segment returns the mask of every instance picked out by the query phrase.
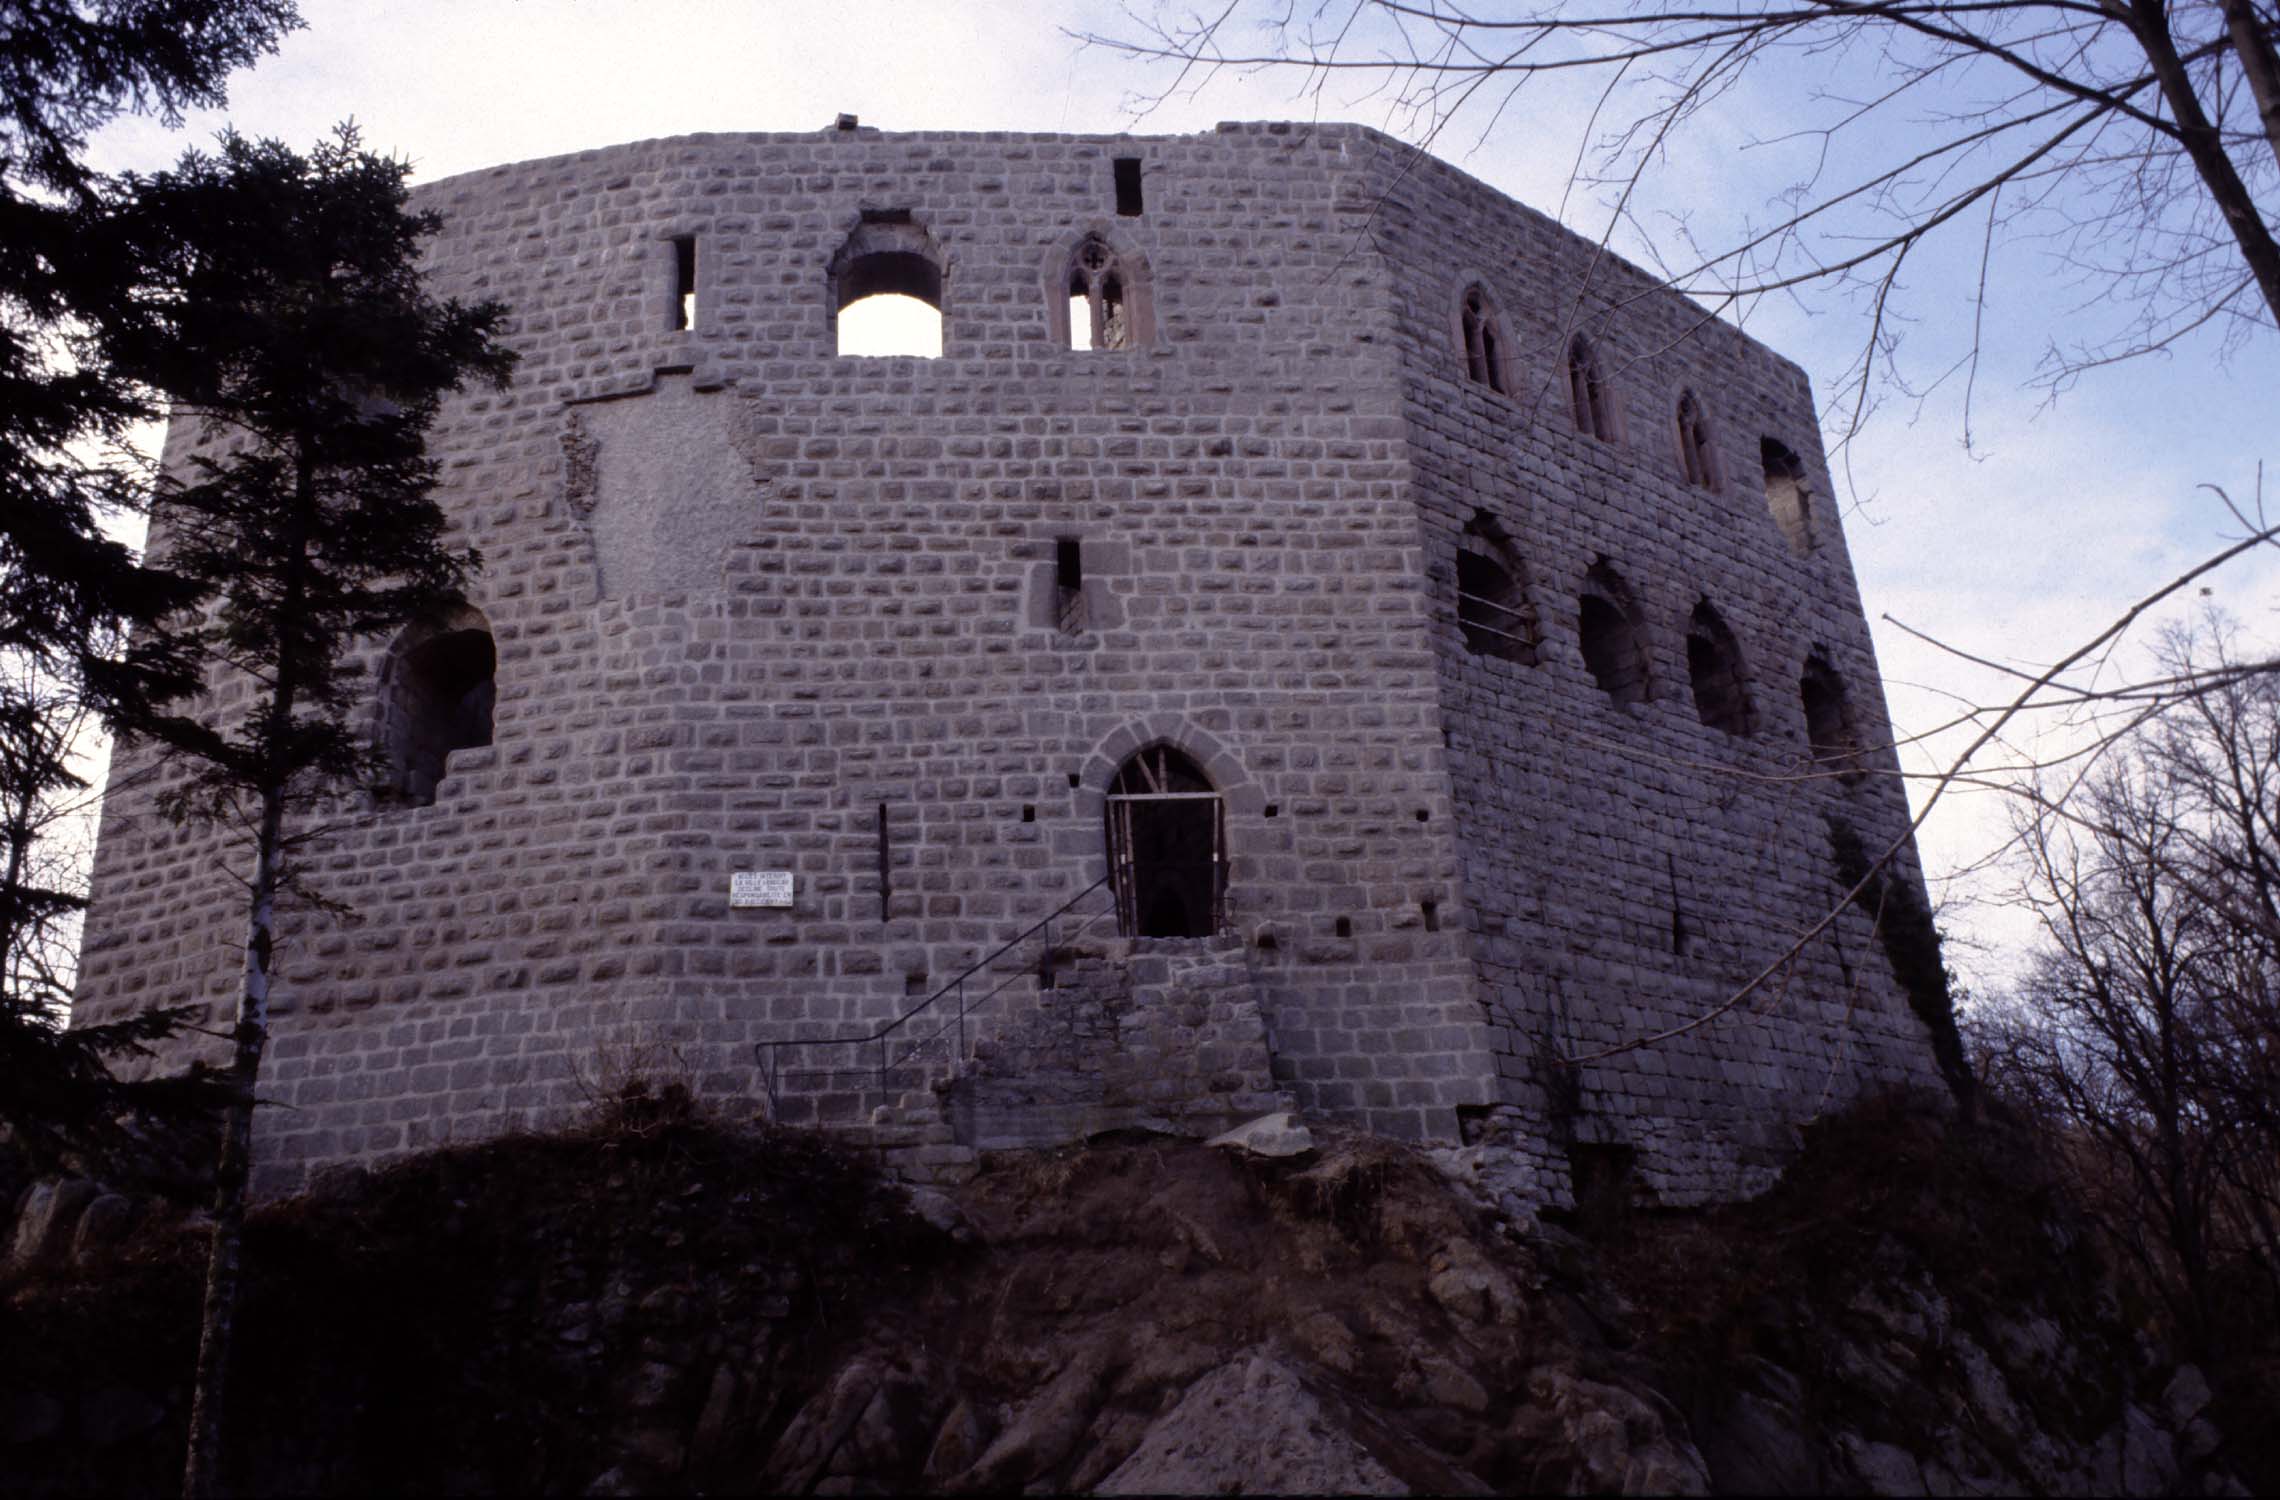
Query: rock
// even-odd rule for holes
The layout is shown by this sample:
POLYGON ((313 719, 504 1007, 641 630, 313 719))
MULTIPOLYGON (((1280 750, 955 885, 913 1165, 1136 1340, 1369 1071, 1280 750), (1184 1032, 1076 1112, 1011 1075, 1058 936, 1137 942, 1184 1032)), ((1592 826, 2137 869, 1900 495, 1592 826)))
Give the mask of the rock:
POLYGON ((960 1397, 942 1423, 925 1460, 921 1476, 923 1488, 938 1491, 950 1479, 971 1469, 985 1449, 989 1436, 988 1429, 971 1401, 960 1397))
POLYGON ((793 1417, 776 1443, 756 1489, 764 1492, 795 1493, 808 1491, 867 1408, 886 1374, 887 1364, 878 1355, 865 1353, 853 1357, 829 1384, 809 1399, 793 1417))
POLYGON ((1101 1399, 1108 1372, 1106 1358, 1098 1348, 1085 1350, 1040 1394, 1023 1407, 955 1487, 964 1490, 1012 1491, 1041 1481, 1072 1452, 1084 1438, 1101 1399))
POLYGON ((1917 1496, 1927 1492, 1923 1470, 1913 1455, 1891 1444, 1866 1439, 1855 1433, 1846 1432, 1836 1435, 1835 1445, 1858 1477, 1863 1488, 1872 1495, 1917 1496))
POLYGON ((921 1219, 956 1242, 962 1244, 973 1244, 979 1238, 962 1210, 948 1195, 936 1189, 924 1187, 912 1187, 907 1190, 910 1207, 921 1219))
POLYGON ((1260 1349, 1246 1351, 1196 1383, 1152 1425, 1133 1452, 1092 1491, 1097 1494, 1167 1494, 1288 1493, 1403 1495, 1412 1489, 1350 1435, 1354 1423, 1312 1394, 1289 1367, 1260 1349))
POLYGON ((101 1389, 82 1398, 79 1404, 79 1428, 87 1441, 99 1446, 114 1444, 145 1432, 164 1420, 165 1408, 145 1394, 131 1388, 114 1386, 101 1389))
POLYGON ((1451 1240, 1433 1260, 1426 1290, 1458 1321, 1473 1324, 1517 1324, 1525 1304, 1513 1279, 1493 1263, 1469 1240, 1451 1240))
POLYGON ((0 1445, 11 1445, 41 1441, 54 1435, 62 1426, 64 1407, 60 1401, 39 1392, 19 1392, 0 1398, 0 1445))
POLYGON ((1342 1375, 1353 1376, 1359 1364, 1360 1346, 1353 1333, 1341 1319, 1327 1311, 1317 1311, 1304 1318, 1293 1331, 1299 1347, 1321 1365, 1342 1375))
POLYGON ((9 1248, 5 1269, 23 1272, 60 1266, 66 1261, 82 1213, 102 1192, 94 1182, 75 1178, 38 1182, 27 1192, 9 1248))
POLYGON ((1527 1400, 1514 1415, 1511 1434, 1524 1470, 1523 1489, 1571 1493, 1645 1493, 1703 1495, 1710 1493, 1710 1473, 1699 1452, 1667 1423, 1658 1406, 1621 1387, 1585 1380, 1557 1367, 1539 1367, 1526 1380, 1527 1400))
MULTIPOLYGON (((1809 1439, 1794 1394, 1785 1399, 1775 1388, 1742 1392, 1715 1414, 1695 1423, 1695 1437, 1719 1492, 1738 1494, 1813 1495, 1826 1492, 1819 1445, 1809 1439)), ((1795 1391, 1793 1377, 1786 1382, 1795 1391)))
POLYGON ((1236 1149, 1266 1158, 1286 1158, 1305 1154, 1316 1147, 1311 1133, 1292 1112, 1278 1112, 1252 1120, 1210 1139, 1206 1144, 1211 1147, 1236 1149))
POLYGON ((105 1193, 93 1199, 82 1214, 71 1245, 70 1258, 74 1264, 84 1266, 125 1239, 138 1216, 134 1201, 120 1194, 105 1193))
POLYGON ((1428 1355, 1420 1362, 1425 1378, 1425 1392, 1435 1403, 1476 1415, 1486 1412, 1489 1403, 1488 1392, 1469 1373, 1449 1361, 1428 1355))
POLYGON ((2170 1428, 2181 1432, 2210 1405, 2213 1395, 2202 1372, 2195 1365, 2185 1364, 2177 1368, 2163 1393, 2162 1403, 2170 1428))
POLYGON ((2121 1428, 2121 1484, 2123 1492, 2132 1495, 2161 1495, 2170 1493, 2178 1481, 2179 1471, 2172 1439, 2147 1411, 2133 1403, 2125 1406, 2121 1428))

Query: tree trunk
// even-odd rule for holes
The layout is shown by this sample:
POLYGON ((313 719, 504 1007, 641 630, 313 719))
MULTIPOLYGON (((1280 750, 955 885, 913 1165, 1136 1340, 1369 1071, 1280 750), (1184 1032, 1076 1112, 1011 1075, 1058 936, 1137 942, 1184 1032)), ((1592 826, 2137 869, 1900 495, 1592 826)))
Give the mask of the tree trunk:
POLYGON ((250 1171, 254 1095, 267 1038, 274 912, 282 844, 283 789, 273 785, 263 796, 256 871, 251 894, 245 970, 234 1033, 234 1055, 230 1074, 231 1102, 225 1113, 213 1211, 214 1220, 201 1319, 200 1345, 194 1381, 184 1493, 188 1500, 203 1500, 220 1492, 218 1473, 225 1391, 240 1296, 242 1239, 250 1171))
MULTIPOLYGON (((255 873, 250 887, 245 969, 233 1038, 230 1103, 225 1114, 213 1212, 214 1222, 202 1314, 184 1484, 185 1500, 200 1500, 218 1494, 226 1385, 242 1283, 242 1242, 249 1181, 255 1091, 267 1042, 276 899, 285 882, 283 828, 286 793, 294 771, 288 752, 301 677, 290 645, 282 648, 269 699, 261 715, 262 757, 255 873)), ((295 506, 299 524, 290 531, 285 549, 284 581, 276 611, 279 641, 292 641, 307 603, 308 545, 318 503, 309 459, 310 443, 297 444, 295 506)))

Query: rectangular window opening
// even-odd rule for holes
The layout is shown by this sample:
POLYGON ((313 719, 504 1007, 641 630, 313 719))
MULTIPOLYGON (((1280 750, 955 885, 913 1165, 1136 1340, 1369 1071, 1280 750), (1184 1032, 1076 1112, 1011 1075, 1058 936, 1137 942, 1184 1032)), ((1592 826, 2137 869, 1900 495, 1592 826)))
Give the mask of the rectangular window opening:
POLYGON ((1114 176, 1116 195, 1116 209, 1119 216, 1140 216, 1143 212, 1141 176, 1141 161, 1138 157, 1114 158, 1114 176))
POLYGON ((1087 624, 1083 583, 1081 539, 1074 537, 1057 538, 1055 546, 1056 624, 1061 631, 1073 633, 1084 629, 1087 624))
POLYGON ((676 292, 673 308, 673 327, 675 331, 693 329, 696 316, 697 282, 696 239, 692 237, 676 237, 673 241, 676 270, 676 292))

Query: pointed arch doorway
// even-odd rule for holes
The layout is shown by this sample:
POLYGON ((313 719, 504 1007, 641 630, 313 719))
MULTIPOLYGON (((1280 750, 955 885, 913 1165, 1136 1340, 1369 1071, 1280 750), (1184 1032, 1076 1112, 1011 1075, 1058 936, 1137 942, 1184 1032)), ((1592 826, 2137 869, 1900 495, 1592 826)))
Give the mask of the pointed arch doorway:
POLYGON ((1202 937, 1217 934, 1223 923, 1227 864, 1224 800, 1195 762, 1168 745, 1144 747, 1121 766, 1106 797, 1107 843, 1120 933, 1134 937, 1202 937))

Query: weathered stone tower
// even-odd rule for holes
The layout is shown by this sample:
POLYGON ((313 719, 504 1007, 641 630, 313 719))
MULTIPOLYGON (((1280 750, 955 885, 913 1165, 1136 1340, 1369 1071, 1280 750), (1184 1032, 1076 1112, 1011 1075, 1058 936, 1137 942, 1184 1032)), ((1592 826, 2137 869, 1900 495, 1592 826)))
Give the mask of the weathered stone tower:
MULTIPOLYGON (((1749 1190, 1779 1159, 1797 1123, 1867 1087, 1935 1080, 1929 1044, 1868 913, 1849 909, 1800 946, 1837 899, 1846 829, 1875 854, 1907 826, 1871 645, 1824 473, 1808 382, 1797 368, 1541 216, 1367 128, 1265 124, 1166 138, 878 133, 847 122, 821 133, 659 140, 469 174, 419 190, 447 224, 432 251, 439 291, 509 303, 517 385, 453 402, 436 435, 448 507, 488 563, 465 608, 372 648, 372 725, 395 770, 308 858, 313 884, 357 914, 291 926, 258 1151, 268 1192, 327 1162, 380 1157, 545 1116, 624 1046, 671 1054, 705 1091, 826 1124, 908 1120, 877 1105, 953 1075, 931 1154, 1146 1121, 1197 1129, 1278 1101, 1406 1138, 1508 1140, 1559 1197, 1573 1161, 1635 1161, 1639 1185, 1672 1203, 1749 1190), (940 358, 840 355, 841 312, 885 292, 940 310, 940 358), (1705 1025, 1571 1069, 1554 1064, 1716 1013, 1705 1025), (778 1044, 871 1033, 952 986, 885 1041, 778 1044), (1773 980, 1734 1006, 1728 995, 1796 946, 1773 980)), ((86 1018, 186 998, 231 1007, 242 918, 221 850, 150 815, 160 779, 128 748, 106 803, 79 1005, 86 1018)))

